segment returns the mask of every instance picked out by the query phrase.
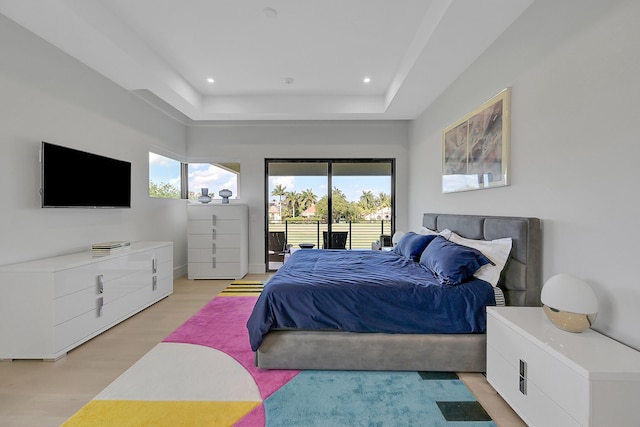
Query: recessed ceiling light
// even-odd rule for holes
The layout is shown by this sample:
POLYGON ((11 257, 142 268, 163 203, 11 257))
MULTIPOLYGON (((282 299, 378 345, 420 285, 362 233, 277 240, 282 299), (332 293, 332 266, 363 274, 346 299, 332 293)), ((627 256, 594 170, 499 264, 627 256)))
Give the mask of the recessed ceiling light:
POLYGON ((263 9, 263 12, 267 18, 275 19, 277 17, 278 13, 276 9, 269 7, 267 7, 263 9))
POLYGON ((210 83, 214 83, 215 80, 211 77, 209 77, 208 79, 207 77, 207 82, 210 83))
POLYGON ((370 83, 371 79, 371 78, 367 76, 368 77, 364 77, 363 82, 363 83, 367 84, 370 83))

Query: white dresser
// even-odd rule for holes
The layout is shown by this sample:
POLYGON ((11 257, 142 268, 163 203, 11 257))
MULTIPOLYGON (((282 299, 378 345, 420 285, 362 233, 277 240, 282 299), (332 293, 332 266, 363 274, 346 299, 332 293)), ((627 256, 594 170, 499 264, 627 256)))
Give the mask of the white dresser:
POLYGON ((554 326, 539 307, 488 307, 487 312, 487 380, 529 426, 552 427, 591 426, 614 427, 638 426, 640 418, 640 352, 622 344, 592 330, 581 333, 574 333, 563 331, 554 326))
POLYGON ((191 204, 187 205, 188 213, 188 279, 238 279, 244 277, 248 271, 248 206, 244 204, 191 204))
POLYGON ((93 256, 90 251, 43 259, 0 267, 0 359, 37 359, 54 360, 64 356, 67 352, 172 293, 173 289, 173 242, 136 242, 130 247, 105 256, 93 256))

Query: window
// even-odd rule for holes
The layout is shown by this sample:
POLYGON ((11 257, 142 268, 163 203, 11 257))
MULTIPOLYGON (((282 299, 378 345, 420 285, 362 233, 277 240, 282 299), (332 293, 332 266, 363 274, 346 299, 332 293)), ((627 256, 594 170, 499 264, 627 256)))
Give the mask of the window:
POLYGON ((240 165, 237 163, 188 163, 188 199, 195 200, 201 195, 201 188, 207 188, 210 196, 213 198, 221 198, 218 194, 220 190, 225 189, 231 190, 232 194, 231 198, 238 198, 238 178, 240 171, 240 165))
POLYGON ((149 197, 181 199, 181 162, 155 153, 149 152, 149 197))
POLYGON ((240 163, 184 163, 149 151, 149 196, 159 198, 187 199, 196 200, 201 194, 201 188, 208 188, 211 198, 221 198, 218 194, 220 190, 227 189, 233 192, 232 198, 239 198, 239 185, 240 163))

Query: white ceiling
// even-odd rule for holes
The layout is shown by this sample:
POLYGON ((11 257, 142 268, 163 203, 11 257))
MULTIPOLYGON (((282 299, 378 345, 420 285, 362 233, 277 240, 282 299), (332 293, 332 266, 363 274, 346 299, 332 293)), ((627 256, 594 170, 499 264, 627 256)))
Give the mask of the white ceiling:
POLYGON ((161 107, 193 120, 414 119, 433 101, 531 4, 534 0, 45 0, 0 0, 0 12, 120 85, 161 107), (368 85, 362 81, 366 75, 372 80, 368 85), (211 76, 215 83, 206 82, 211 76))

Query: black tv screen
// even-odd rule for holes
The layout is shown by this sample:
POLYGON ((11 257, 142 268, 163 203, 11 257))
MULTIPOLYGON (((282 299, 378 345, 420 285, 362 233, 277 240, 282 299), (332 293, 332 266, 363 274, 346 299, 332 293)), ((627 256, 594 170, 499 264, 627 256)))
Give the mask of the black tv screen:
POLYGON ((41 195, 43 208, 65 207, 96 208, 131 208, 131 163, 49 143, 43 141, 41 152, 41 195))

